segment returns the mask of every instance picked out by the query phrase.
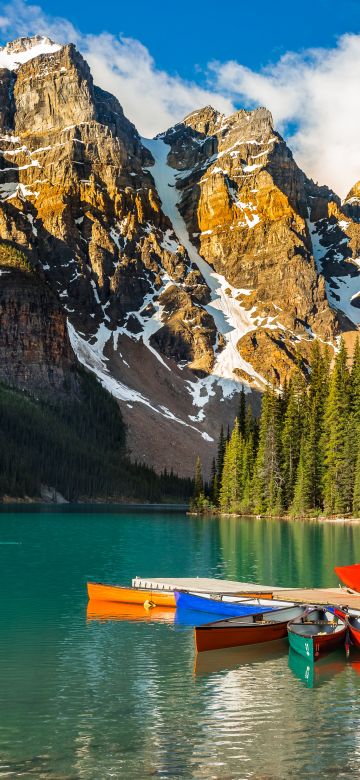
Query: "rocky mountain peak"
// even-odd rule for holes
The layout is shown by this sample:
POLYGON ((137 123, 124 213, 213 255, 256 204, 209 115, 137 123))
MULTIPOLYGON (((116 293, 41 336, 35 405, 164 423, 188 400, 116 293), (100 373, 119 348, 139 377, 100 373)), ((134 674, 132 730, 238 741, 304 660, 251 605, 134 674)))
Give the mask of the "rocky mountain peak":
POLYGON ((349 203, 355 201, 360 202, 360 181, 357 181, 350 190, 346 197, 344 201, 344 203, 349 203))
POLYGON ((258 108, 251 110, 241 109, 228 116, 222 114, 211 106, 206 106, 193 112, 185 117, 182 123, 178 123, 174 128, 175 132, 180 127, 190 128, 196 133, 206 136, 218 135, 220 137, 228 136, 236 132, 245 140, 250 139, 251 136, 260 136, 267 137, 274 132, 274 128, 272 115, 270 111, 263 107, 258 108))
POLYGON ((4 47, 0 47, 0 68, 5 68, 9 70, 16 70, 22 64, 41 55, 53 53, 61 49, 61 46, 45 36, 36 35, 31 37, 22 37, 7 43, 4 47))
POLYGON ((242 133, 243 138, 249 138, 252 132, 256 136, 261 135, 267 137, 274 132, 273 118, 270 111, 263 107, 259 107, 252 110, 241 109, 226 117, 222 124, 224 129, 229 130, 236 130, 242 133))
POLYGON ((222 119, 224 118, 222 114, 211 106, 209 105, 193 112, 185 117, 182 124, 187 127, 191 128, 195 131, 204 135, 212 135, 215 131, 222 119))

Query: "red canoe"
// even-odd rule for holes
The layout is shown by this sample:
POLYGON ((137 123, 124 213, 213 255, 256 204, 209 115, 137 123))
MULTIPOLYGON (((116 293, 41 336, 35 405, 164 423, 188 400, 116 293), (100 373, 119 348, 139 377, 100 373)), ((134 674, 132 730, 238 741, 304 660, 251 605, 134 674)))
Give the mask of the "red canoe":
POLYGON ((358 649, 360 649, 360 617, 349 614, 347 618, 348 622, 348 627, 351 640, 352 644, 358 649))
POLYGON ((195 644, 198 652, 263 643, 280 639, 286 637, 288 621, 303 614, 307 607, 295 605, 268 612, 226 619, 195 627, 195 644))
POLYGON ((342 567, 335 567, 334 570, 337 575, 342 582, 348 587, 356 592, 360 593, 360 564, 351 565, 342 567))
POLYGON ((336 608, 334 611, 336 615, 347 621, 347 624, 352 645, 358 649, 360 649, 360 611, 356 611, 350 610, 346 608, 336 608))

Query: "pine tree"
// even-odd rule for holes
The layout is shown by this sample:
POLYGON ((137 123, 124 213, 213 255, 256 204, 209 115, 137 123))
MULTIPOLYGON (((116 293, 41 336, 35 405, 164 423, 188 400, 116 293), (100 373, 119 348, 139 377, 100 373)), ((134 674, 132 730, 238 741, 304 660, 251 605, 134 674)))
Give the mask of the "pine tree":
POLYGON ((229 445, 227 442, 226 444, 223 462, 223 470, 222 470, 220 487, 219 496, 219 500, 220 508, 225 511, 229 510, 231 502, 231 485, 230 481, 231 467, 231 455, 229 445))
POLYGON ((296 480, 294 488, 294 495, 291 507, 291 513, 295 515, 302 515, 307 513, 313 506, 310 451, 309 440, 309 436, 308 432, 304 432, 302 436, 301 441, 299 460, 297 468, 296 480))
POLYGON ((352 362, 352 366, 350 378, 351 409, 356 423, 358 426, 360 423, 360 346, 359 339, 357 336, 355 344, 352 362))
POLYGON ((263 397, 260 423, 258 452, 255 465, 252 489, 255 512, 279 513, 281 508, 282 477, 281 472, 281 426, 280 421, 281 403, 275 393, 274 389, 267 389, 263 397))
MULTIPOLYGON (((355 469, 354 481, 353 498, 353 514, 359 517, 360 515, 360 448, 358 440, 357 453, 358 451, 357 458, 355 469)), ((359 433, 358 436, 359 439, 359 433)))
POLYGON ((218 496, 217 495, 217 475, 216 462, 214 457, 212 461, 210 480, 210 498, 215 505, 216 505, 218 496))
POLYGON ((255 433, 253 428, 246 429, 246 435, 244 443, 242 470, 242 487, 243 485, 241 504, 242 511, 249 512, 252 510, 252 483, 256 456, 255 433))
POLYGON ((243 487, 242 480, 243 438, 240 433, 238 420, 236 418, 230 439, 226 447, 220 494, 220 504, 222 508, 235 510, 239 508, 239 504, 241 500, 243 487))
POLYGON ((323 438, 325 473, 324 480, 324 499, 325 511, 329 513, 338 512, 349 512, 351 508, 351 489, 353 482, 353 463, 348 461, 349 453, 349 443, 348 438, 351 434, 349 424, 351 408, 350 379, 347 364, 348 357, 344 342, 341 340, 339 351, 336 357, 334 368, 331 375, 329 392, 324 419, 324 433, 323 438))
POLYGON ((202 467, 200 457, 198 456, 195 463, 194 486, 194 498, 196 499, 200 498, 203 494, 204 490, 203 478, 202 473, 202 467))
POLYGON ((222 476, 225 452, 226 442, 224 435, 223 425, 222 424, 220 431, 217 454, 217 471, 218 483, 220 484, 222 476))
POLYGON ((307 416, 307 399, 305 381, 302 373, 298 370, 293 375, 290 382, 287 399, 287 406, 285 411, 282 435, 282 461, 283 491, 284 503, 285 507, 290 507, 292 503, 294 495, 294 490, 300 454, 301 439, 304 426, 307 416))
POLYGON ((240 394, 238 416, 239 430, 242 436, 246 435, 245 434, 246 422, 246 395, 244 390, 244 386, 242 386, 240 394))
POLYGON ((321 508, 323 503, 323 483, 325 470, 323 444, 324 446, 324 417, 325 405, 328 394, 329 372, 330 360, 328 351, 322 354, 318 341, 313 341, 310 364, 310 381, 307 401, 304 405, 304 415, 302 427, 303 431, 300 456, 294 489, 294 496, 291 511, 296 514, 302 514, 312 509, 321 508))
POLYGON ((354 502, 353 510, 357 515, 360 510, 359 502, 360 496, 360 473, 358 476, 358 470, 360 466, 360 373, 360 346, 359 339, 357 336, 355 344, 353 355, 350 379, 351 411, 351 417, 349 421, 349 425, 352 429, 349 433, 349 446, 351 450, 350 458, 354 468, 353 502, 354 502))

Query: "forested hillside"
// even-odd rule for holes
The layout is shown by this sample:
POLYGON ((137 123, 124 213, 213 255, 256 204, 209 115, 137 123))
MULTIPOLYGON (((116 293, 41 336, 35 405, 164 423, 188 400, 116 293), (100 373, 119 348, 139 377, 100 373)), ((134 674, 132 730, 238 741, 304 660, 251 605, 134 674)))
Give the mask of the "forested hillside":
POLYGON ((191 493, 192 485, 191 480, 182 480, 171 474, 158 475, 151 469, 140 464, 131 463, 126 451, 125 426, 117 403, 99 384, 95 378, 85 372, 80 372, 80 397, 57 402, 35 397, 0 383, 0 496, 40 496, 41 485, 51 486, 61 493, 68 501, 81 499, 159 501, 186 500, 191 493))
POLYGON ((332 369, 330 353, 327 347, 321 348, 318 342, 313 343, 308 385, 300 369, 296 370, 281 394, 269 386, 263 396, 260 421, 253 419, 250 406, 246 409, 244 391, 240 399, 239 413, 231 433, 226 437, 221 433, 218 449, 217 460, 213 462, 211 485, 206 496, 202 483, 200 463, 197 464, 195 486, 195 506, 199 508, 218 507, 220 511, 277 515, 287 513, 300 516, 310 513, 360 513, 360 345, 357 339, 351 369, 345 343, 341 341, 332 369))

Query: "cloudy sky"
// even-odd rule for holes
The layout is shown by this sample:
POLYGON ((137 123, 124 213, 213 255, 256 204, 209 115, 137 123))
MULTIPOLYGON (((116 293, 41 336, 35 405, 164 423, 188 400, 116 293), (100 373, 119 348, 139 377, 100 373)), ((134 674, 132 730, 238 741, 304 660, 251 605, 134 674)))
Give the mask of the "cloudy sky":
POLYGON ((360 175, 360 2, 356 0, 301 0, 295 14, 288 0, 224 3, 214 0, 196 4, 189 0, 175 4, 142 2, 97 3, 81 0, 48 0, 41 6, 17 0, 10 3, 0 1, 0 35, 3 43, 21 35, 47 34, 59 43, 73 41, 89 61, 96 83, 117 95, 129 119, 135 123, 142 135, 149 137, 165 129, 197 107, 210 103, 227 114, 239 107, 265 106, 272 111, 276 127, 285 136, 302 168, 317 181, 331 185, 343 198, 360 175))

